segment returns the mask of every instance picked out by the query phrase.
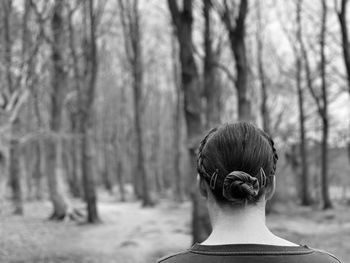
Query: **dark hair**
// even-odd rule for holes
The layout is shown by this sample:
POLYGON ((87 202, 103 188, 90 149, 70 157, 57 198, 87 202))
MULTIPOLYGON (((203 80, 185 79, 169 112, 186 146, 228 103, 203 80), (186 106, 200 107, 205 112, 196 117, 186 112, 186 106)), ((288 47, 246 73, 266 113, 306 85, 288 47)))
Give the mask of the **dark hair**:
POLYGON ((213 194, 218 202, 223 203, 233 203, 237 204, 256 203, 272 183, 273 176, 276 170, 276 165, 278 157, 273 140, 264 132, 252 124, 244 122, 230 124, 225 124, 211 130, 207 134, 200 143, 197 161, 197 169, 200 176, 207 181, 213 194))

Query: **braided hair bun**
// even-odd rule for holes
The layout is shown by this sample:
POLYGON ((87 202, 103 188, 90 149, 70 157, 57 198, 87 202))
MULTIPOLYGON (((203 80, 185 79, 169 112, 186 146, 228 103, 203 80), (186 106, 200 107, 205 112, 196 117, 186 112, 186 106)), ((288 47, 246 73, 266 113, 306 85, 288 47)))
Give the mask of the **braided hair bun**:
POLYGON ((229 201, 235 202, 238 199, 245 199, 253 201, 257 196, 259 192, 259 188, 260 188, 258 179, 244 172, 240 171, 233 171, 226 176, 224 180, 223 187, 223 196, 229 201))
POLYGON ((276 171, 276 165, 278 157, 273 140, 264 132, 252 124, 244 122, 230 124, 225 124, 210 130, 203 139, 200 144, 197 159, 197 169, 198 173, 208 184, 217 202, 242 204, 258 202, 261 197, 269 188, 273 182, 273 177, 276 171))

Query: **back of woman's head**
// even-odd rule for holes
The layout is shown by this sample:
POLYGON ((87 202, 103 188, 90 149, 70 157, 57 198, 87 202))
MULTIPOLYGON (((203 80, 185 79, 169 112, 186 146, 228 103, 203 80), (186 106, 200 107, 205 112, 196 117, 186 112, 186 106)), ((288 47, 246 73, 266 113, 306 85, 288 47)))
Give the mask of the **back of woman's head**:
POLYGON ((272 140, 266 133, 249 123, 242 122, 233 124, 225 124, 211 130, 208 133, 201 142, 199 147, 197 163, 197 169, 199 174, 208 184, 216 200, 220 203, 228 203, 239 204, 254 203, 258 202, 261 197, 272 185, 278 157, 272 140))

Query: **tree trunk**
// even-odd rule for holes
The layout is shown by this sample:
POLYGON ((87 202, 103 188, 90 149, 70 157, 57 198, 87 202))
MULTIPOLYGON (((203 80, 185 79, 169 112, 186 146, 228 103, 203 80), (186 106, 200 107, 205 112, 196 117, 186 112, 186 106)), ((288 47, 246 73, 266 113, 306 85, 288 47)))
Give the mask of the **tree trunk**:
MULTIPOLYGON (((56 0, 54 4, 53 14, 51 22, 51 27, 53 35, 53 41, 51 47, 51 54, 53 67, 51 81, 52 88, 51 97, 51 108, 49 126, 51 131, 55 134, 60 133, 61 124, 62 108, 64 93, 66 85, 67 75, 64 68, 64 59, 63 55, 64 45, 64 39, 63 10, 63 1, 56 0)), ((49 136, 46 141, 46 172, 48 179, 48 185, 51 201, 52 201, 54 210, 50 218, 60 220, 65 218, 67 212, 68 206, 64 197, 58 188, 57 178, 58 174, 57 173, 58 169, 57 164, 57 141, 55 136, 49 136)))
POLYGON ((80 172, 79 165, 80 161, 78 157, 80 146, 81 141, 76 137, 80 136, 78 134, 78 130, 77 130, 79 126, 78 123, 79 120, 76 113, 71 113, 70 115, 71 127, 71 131, 73 136, 71 140, 71 145, 68 146, 70 151, 69 155, 71 159, 71 176, 69 181, 69 185, 70 191, 73 196, 74 197, 79 198, 83 196, 82 192, 82 188, 81 179, 79 175, 79 170, 80 172))
POLYGON ((187 132, 187 140, 189 153, 190 167, 191 167, 189 181, 189 185, 191 185, 192 191, 191 195, 193 208, 192 212, 192 232, 193 242, 200 242, 204 240, 211 231, 208 214, 205 204, 201 199, 199 192, 196 188, 195 179, 196 170, 195 167, 197 157, 196 150, 203 131, 203 124, 201 118, 201 113, 202 109, 201 104, 201 95, 197 68, 195 64, 192 37, 192 24, 193 20, 192 11, 192 0, 183 0, 183 10, 180 11, 176 2, 172 0, 168 0, 168 4, 171 14, 173 23, 175 26, 180 49, 181 75, 182 88, 184 92, 184 108, 187 132))
MULTIPOLYGON (((22 189, 21 185, 19 163, 19 155, 20 153, 18 140, 16 136, 20 127, 20 121, 17 115, 11 124, 11 135, 9 149, 9 169, 8 173, 9 179, 9 184, 12 190, 12 199, 14 206, 14 214, 23 215, 23 210, 22 189)), ((7 89, 6 92, 10 97, 16 89, 13 84, 12 67, 12 49, 11 30, 11 26, 12 0, 6 0, 2 2, 3 12, 3 18, 4 50, 4 54, 5 76, 7 89)))
POLYGON ((35 196, 36 200, 41 200, 42 198, 42 190, 43 192, 42 185, 42 176, 43 178, 42 169, 42 150, 40 145, 40 141, 35 141, 34 144, 34 148, 35 156, 33 172, 32 177, 34 179, 35 185, 35 196))
POLYGON ((80 145, 81 141, 78 138, 79 117, 79 107, 81 106, 75 104, 79 104, 82 90, 81 84, 82 78, 81 69, 75 45, 75 32, 72 19, 75 10, 69 10, 68 15, 69 46, 70 50, 70 54, 72 59, 73 68, 74 84, 74 90, 78 97, 77 102, 74 102, 70 111, 69 114, 71 132, 73 136, 71 143, 70 149, 70 153, 72 164, 72 170, 71 179, 69 183, 70 190, 73 196, 78 198, 83 196, 83 191, 81 182, 80 169, 81 160, 79 159, 80 155, 80 145))
POLYGON ((262 125, 263 129, 266 133, 270 134, 270 116, 268 106, 267 104, 268 100, 268 96, 267 89, 265 72, 264 68, 263 53, 262 27, 261 9, 260 2, 261 1, 257 1, 257 31, 256 35, 257 45, 257 55, 258 73, 261 91, 261 102, 260 109, 262 120, 262 125))
POLYGON ((183 182, 180 165, 181 165, 181 131, 182 126, 181 119, 182 115, 181 114, 182 98, 183 94, 181 89, 180 76, 178 66, 178 47, 175 39, 173 39, 176 33, 171 35, 172 51, 172 64, 174 84, 175 89, 176 103, 174 115, 174 147, 173 145, 174 151, 174 193, 175 201, 179 202, 183 202, 183 182))
POLYGON ((10 185, 12 189, 12 198, 14 206, 14 214, 23 215, 23 200, 21 183, 20 176, 20 166, 19 168, 20 162, 19 158, 20 156, 19 142, 15 135, 19 126, 19 121, 17 118, 12 125, 12 129, 11 133, 13 137, 12 137, 10 141, 9 160, 9 169, 10 181, 10 185))
POLYGON ((92 172, 92 168, 91 164, 92 160, 91 145, 91 139, 88 133, 88 128, 83 126, 82 125, 80 130, 81 138, 80 150, 81 158, 81 164, 83 184, 84 194, 85 201, 87 205, 87 223, 95 223, 99 222, 99 219, 97 207, 97 200, 95 186, 94 178, 92 172))
POLYGON ((111 177, 109 161, 109 156, 107 147, 108 147, 104 141, 102 141, 103 145, 103 160, 102 175, 105 188, 110 194, 113 194, 113 182, 111 177))
POLYGON ((323 107, 322 112, 322 165, 321 178, 322 190, 323 204, 323 208, 326 209, 332 208, 332 204, 329 195, 328 169, 328 133, 329 129, 328 118, 328 97, 327 93, 326 72, 325 44, 326 38, 327 9, 326 0, 322 0, 322 13, 321 36, 320 42, 321 56, 321 68, 322 90, 322 103, 323 107))
POLYGON ((342 42, 342 46, 344 62, 347 75, 348 89, 350 95, 350 44, 347 19, 347 8, 348 0, 341 0, 341 8, 339 13, 338 14, 339 23, 340 23, 342 42))
POLYGON ((80 115, 79 122, 79 134, 81 137, 80 144, 81 166, 84 194, 85 201, 87 205, 87 223, 96 223, 100 221, 98 216, 97 201, 94 177, 92 171, 92 154, 91 137, 93 106, 96 85, 97 69, 98 64, 97 57, 96 37, 95 33, 96 27, 94 11, 94 5, 93 0, 84 1, 84 12, 83 16, 84 22, 83 52, 84 52, 85 73, 84 78, 85 89, 80 89, 80 94, 78 95, 79 115, 80 115))
POLYGON ((6 73, 5 71, 5 76, 7 84, 7 94, 9 95, 13 93, 14 89, 13 85, 12 70, 12 50, 11 29, 11 25, 10 27, 11 21, 10 21, 12 10, 12 0, 5 0, 2 2, 3 14, 3 20, 4 26, 3 24, 4 44, 4 62, 6 73))
POLYGON ((119 188, 120 196, 120 200, 121 202, 125 202, 126 200, 125 192, 124 181, 123 169, 122 165, 123 165, 121 160, 118 160, 117 169, 117 177, 119 188))
POLYGON ((135 0, 128 4, 128 1, 124 2, 124 0, 119 0, 120 15, 124 37, 124 46, 128 61, 131 67, 132 72, 133 84, 134 112, 134 122, 136 135, 137 151, 137 169, 134 180, 136 194, 138 191, 138 181, 141 181, 142 190, 141 195, 143 206, 153 206, 154 204, 150 196, 148 182, 148 176, 145 165, 144 144, 142 129, 142 97, 143 75, 142 52, 141 41, 140 22, 138 6, 138 0, 135 0))
POLYGON ((308 171, 307 152, 307 146, 305 126, 304 100, 304 96, 302 88, 302 81, 301 77, 302 67, 302 63, 301 59, 303 47, 302 46, 301 10, 302 0, 298 0, 297 5, 297 40, 299 44, 299 50, 296 50, 296 82, 298 99, 299 119, 300 148, 301 168, 301 205, 307 206, 311 204, 311 200, 309 190, 309 175, 308 171))
MULTIPOLYGON (((344 62, 346 70, 348 87, 349 97, 350 95, 350 44, 347 19, 347 8, 348 0, 342 0, 341 3, 341 8, 339 13, 338 11, 338 17, 340 25, 341 31, 342 41, 342 45, 344 62)), ((348 143, 348 158, 350 162, 350 140, 348 143)))
POLYGON ((142 180, 142 206, 146 207, 147 206, 152 206, 153 203, 150 197, 148 183, 148 177, 145 165, 144 147, 144 143, 142 129, 142 118, 141 97, 142 75, 142 67, 139 55, 142 55, 138 51, 134 50, 135 54, 135 64, 133 68, 134 72, 133 86, 134 104, 134 110, 135 114, 134 118, 134 122, 136 132, 137 152, 137 166, 138 180, 142 180))
POLYGON ((48 186, 51 201, 53 205, 53 211, 49 219, 58 220, 63 220, 66 216, 68 209, 68 205, 65 199, 60 191, 57 177, 58 173, 57 160, 57 142, 52 139, 53 138, 48 138, 46 142, 46 170, 48 186))
POLYGON ((204 3, 203 8, 205 28, 204 33, 204 49, 205 53, 204 62, 204 96, 206 103, 206 129, 209 129, 219 124, 220 122, 220 104, 221 90, 219 85, 217 85, 215 61, 216 59, 214 53, 212 44, 211 29, 211 0, 203 0, 204 3))
POLYGON ((232 22, 230 18, 232 15, 226 4, 224 14, 222 17, 228 31, 231 48, 235 59, 237 76, 236 82, 236 86, 238 101, 238 119, 241 121, 253 121, 253 118, 251 106, 251 102, 249 97, 248 76, 248 64, 246 52, 245 37, 245 22, 246 16, 248 12, 248 0, 241 0, 239 8, 239 13, 235 23, 232 22))

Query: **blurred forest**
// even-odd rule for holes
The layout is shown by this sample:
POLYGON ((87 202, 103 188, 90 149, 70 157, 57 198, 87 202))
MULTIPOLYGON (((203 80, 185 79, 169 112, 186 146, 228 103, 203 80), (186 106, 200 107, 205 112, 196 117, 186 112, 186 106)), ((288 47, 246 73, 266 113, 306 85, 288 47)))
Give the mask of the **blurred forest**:
MULTIPOLYGON (((195 158, 200 140, 207 130, 221 123, 241 121, 253 122, 273 137, 280 157, 277 169, 277 191, 266 210, 279 231, 288 225, 279 225, 278 215, 285 216, 290 209, 301 212, 295 215, 320 218, 344 224, 343 235, 350 234, 349 215, 345 212, 350 203, 350 7, 349 0, 296 0, 290 1, 260 0, 171 0, 165 1, 147 0, 1 0, 0 12, 0 235, 6 238, 0 244, 11 258, 11 249, 5 234, 14 233, 30 220, 51 219, 40 224, 56 224, 53 231, 65 230, 59 221, 102 225, 117 220, 119 227, 136 216, 152 219, 152 210, 156 218, 175 214, 180 218, 186 218, 187 245, 204 240, 210 230, 206 208, 195 188, 195 158), (112 217, 108 209, 121 215, 112 217)), ((333 246, 345 257, 350 251, 333 246)), ((128 240, 121 247, 134 246, 128 240)), ((119 262, 144 262, 122 260, 119 262)), ((28 233, 37 232, 33 227, 28 233)))

